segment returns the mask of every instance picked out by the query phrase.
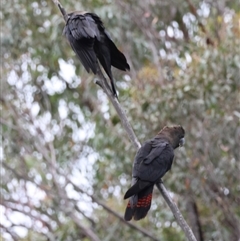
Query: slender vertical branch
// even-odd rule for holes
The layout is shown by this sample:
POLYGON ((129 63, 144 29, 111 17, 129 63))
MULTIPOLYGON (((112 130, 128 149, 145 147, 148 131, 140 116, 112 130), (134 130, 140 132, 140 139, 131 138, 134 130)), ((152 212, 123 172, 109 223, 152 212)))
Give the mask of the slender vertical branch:
POLYGON ((118 114, 121 121, 127 133, 135 148, 138 149, 142 146, 141 145, 136 136, 128 120, 124 110, 123 109, 118 100, 114 95, 113 97, 112 91, 106 86, 107 81, 102 72, 98 64, 98 69, 97 74, 100 80, 99 80, 101 84, 98 86, 102 87, 102 88, 107 95, 109 99, 113 105, 118 114))
MULTIPOLYGON (((99 80, 96 82, 104 91, 113 105, 118 114, 123 126, 127 133, 129 138, 132 142, 135 148, 138 149, 142 146, 141 145, 136 136, 129 122, 125 112, 124 111, 116 97, 114 96, 113 95, 105 78, 98 64, 97 76, 99 77, 99 80)), ((173 213, 179 225, 182 229, 184 231, 185 235, 189 241, 197 241, 191 229, 186 222, 180 211, 177 206, 171 199, 169 194, 165 187, 162 183, 158 183, 157 186, 163 197, 173 213)), ((57 5, 59 8, 66 22, 66 12, 62 6, 59 2, 60 1, 53 0, 57 5)))
POLYGON ((163 184, 164 183, 157 183, 156 185, 158 189, 161 193, 165 200, 172 212, 177 222, 184 232, 189 241, 197 241, 191 229, 185 220, 183 216, 175 203, 172 201, 168 192, 163 184))
POLYGON ((65 21, 66 23, 67 21, 67 17, 68 19, 67 14, 67 12, 66 11, 58 0, 53 0, 53 1, 58 7, 62 14, 65 21))

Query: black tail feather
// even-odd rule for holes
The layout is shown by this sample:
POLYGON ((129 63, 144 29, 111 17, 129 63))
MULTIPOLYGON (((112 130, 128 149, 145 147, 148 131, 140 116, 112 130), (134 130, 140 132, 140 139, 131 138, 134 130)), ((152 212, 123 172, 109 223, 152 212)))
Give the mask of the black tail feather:
POLYGON ((142 190, 151 185, 153 184, 149 182, 140 181, 140 180, 138 181, 132 186, 130 188, 126 193, 124 196, 124 199, 126 199, 138 193, 142 190))
POLYGON ((132 186, 130 188, 125 194, 124 197, 124 199, 126 199, 134 195, 135 193, 136 195, 139 191, 139 186, 138 182, 136 183, 132 186))
POLYGON ((111 54, 109 49, 104 45, 95 45, 97 46, 95 50, 97 52, 97 56, 104 70, 108 76, 110 80, 111 84, 111 88, 112 88, 113 95, 117 97, 117 92, 115 86, 114 80, 112 75, 111 66, 111 54))
POLYGON ((111 65, 118 69, 123 71, 130 70, 130 67, 127 62, 126 58, 122 52, 118 50, 118 49, 111 39, 107 38, 108 44, 110 50, 111 58, 111 65))
POLYGON ((129 201, 126 208, 124 216, 124 218, 126 221, 130 221, 134 215, 134 212, 135 208, 133 207, 131 207, 130 201, 129 201))

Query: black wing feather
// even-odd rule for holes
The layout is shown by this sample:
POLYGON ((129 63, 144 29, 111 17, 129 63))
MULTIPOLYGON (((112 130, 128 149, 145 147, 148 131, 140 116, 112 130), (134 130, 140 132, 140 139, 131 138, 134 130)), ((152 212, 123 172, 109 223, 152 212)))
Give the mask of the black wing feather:
POLYGON ((111 70, 111 65, 121 70, 125 71, 130 69, 130 68, 124 55, 120 52, 112 41, 109 35, 106 31, 100 18, 96 14, 92 13, 87 13, 83 14, 76 12, 68 14, 68 19, 65 27, 64 32, 72 48, 79 58, 81 62, 87 71, 89 73, 91 69, 94 74, 97 74, 98 59, 106 73, 110 79, 113 92, 114 95, 117 96, 117 94, 111 70))
POLYGON ((145 142, 143 146, 140 149, 135 158, 134 162, 133 173, 133 177, 137 178, 143 181, 147 181, 155 183, 158 180, 163 177, 163 176, 170 168, 172 164, 174 153, 173 149, 169 143, 165 141, 164 140, 160 141, 156 139, 152 139, 152 140, 145 142))
POLYGON ((83 15, 74 15, 70 16, 64 29, 64 33, 66 36, 72 48, 79 58, 81 62, 87 71, 88 72, 90 72, 90 68, 95 75, 97 71, 97 57, 94 51, 94 45, 95 37, 99 37, 99 32, 95 23, 93 19, 90 19, 90 16, 86 17, 83 15))
POLYGON ((123 53, 119 50, 118 49, 112 40, 109 33, 105 30, 104 29, 105 40, 107 44, 110 51, 111 57, 111 65, 114 66, 114 67, 124 71, 129 70, 130 70, 130 67, 127 62, 126 58, 123 53))

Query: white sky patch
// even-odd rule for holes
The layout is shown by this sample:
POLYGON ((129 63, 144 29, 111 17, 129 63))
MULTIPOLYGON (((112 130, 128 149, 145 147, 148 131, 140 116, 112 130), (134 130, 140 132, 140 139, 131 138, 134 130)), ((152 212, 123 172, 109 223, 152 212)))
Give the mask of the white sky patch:
MULTIPOLYGON (((225 13, 224 14, 224 22, 226 23, 230 23, 231 22, 233 17, 233 13, 231 12, 227 12, 225 13)), ((240 25, 240 22, 239 23, 240 25)))
POLYGON ((167 41, 165 43, 166 48, 169 49, 171 48, 171 42, 167 41))
POLYGON ((183 32, 177 28, 174 29, 174 34, 175 38, 179 39, 183 39, 183 32))
POLYGON ((123 89, 128 89, 129 87, 128 83, 125 82, 127 81, 118 81, 117 80, 116 85, 122 88, 123 89))
POLYGON ((160 30, 159 33, 160 38, 161 37, 165 37, 166 35, 166 34, 165 30, 160 30))
POLYGON ((4 157, 4 153, 3 148, 4 147, 0 146, 0 161, 3 161, 4 157))
POLYGON ((10 71, 7 81, 8 81, 9 85, 14 86, 18 89, 20 90, 21 89, 30 81, 30 75, 27 69, 28 65, 28 59, 26 59, 26 55, 22 60, 23 62, 21 66, 21 69, 23 72, 20 78, 19 76, 18 76, 15 70, 10 71))
POLYGON ((192 27, 192 23, 196 21, 196 17, 192 14, 190 13, 188 13, 183 16, 183 21, 186 25, 188 29, 189 34, 190 33, 193 26, 192 27))
POLYGON ((186 51, 185 56, 187 63, 188 63, 192 62, 192 58, 189 53, 188 54, 186 51))
POLYGON ((6 209, 4 206, 0 205, 0 214, 1 220, 0 220, 2 224, 3 222, 4 226, 5 227, 10 227, 11 226, 11 222, 7 219, 5 215, 6 209))
POLYGON ((31 115, 34 117, 36 117, 38 114, 40 110, 40 106, 39 106, 38 102, 34 102, 34 104, 33 102, 30 108, 31 108, 31 115))
MULTIPOLYGON (((91 189, 91 184, 90 184, 88 179, 92 179, 92 177, 88 177, 88 174, 86 166, 87 165, 86 158, 81 158, 81 160, 79 160, 79 169, 75 168, 72 171, 72 176, 70 178, 73 183, 78 186, 83 187, 85 188, 83 189, 91 189)), ((91 167, 92 169, 92 164, 91 167)), ((90 168, 89 166, 88 168, 90 168)))
POLYGON ((92 137, 94 136, 95 124, 87 122, 85 123, 83 123, 81 128, 78 129, 74 132, 73 133, 72 137, 75 142, 77 142, 87 140, 92 137))
POLYGON ((114 196, 119 197, 121 196, 121 187, 117 185, 118 186, 114 186, 114 191, 113 192, 114 196))
POLYGON ((82 187, 87 188, 86 190, 90 191, 91 189, 91 183, 94 173, 93 168, 93 164, 95 163, 98 158, 98 154, 94 152, 90 153, 93 150, 89 147, 82 151, 88 153, 86 157, 81 157, 76 164, 76 168, 72 169, 72 174, 70 178, 73 183, 78 186, 79 185, 82 187))
POLYGON ((121 177, 120 182, 122 186, 126 185, 127 183, 127 182, 126 178, 121 177))
POLYGON ((47 133, 45 132, 49 131, 48 127, 51 122, 52 118, 52 117, 50 112, 45 112, 43 115, 38 117, 38 119, 34 119, 34 124, 33 126, 29 124, 29 131, 30 131, 32 135, 36 135, 38 132, 37 130, 38 128, 41 129, 42 133, 47 133))
POLYGON ((73 78, 76 76, 75 71, 76 70, 75 66, 69 63, 68 63, 62 59, 59 59, 60 72, 60 76, 62 76, 68 83, 72 83, 73 78))
POLYGON ((161 57, 162 58, 166 58, 167 55, 165 50, 164 49, 160 49, 159 52, 159 53, 161 57))
POLYGON ((44 28, 49 28, 51 26, 51 22, 48 20, 46 20, 43 24, 44 28))
POLYGON ((49 80, 45 80, 44 82, 44 86, 47 90, 48 94, 52 95, 56 93, 61 93, 65 90, 66 86, 66 85, 62 80, 61 81, 58 77, 54 76, 49 80))
POLYGON ((44 67, 43 65, 38 65, 37 68, 38 73, 39 72, 43 72, 45 68, 44 67))
POLYGON ((170 37, 174 37, 174 32, 172 26, 168 26, 167 31, 168 36, 170 37))
MULTIPOLYGON (((25 225, 27 226, 31 226, 31 221, 30 217, 29 217, 24 214, 20 212, 14 211, 14 213, 13 211, 14 215, 9 215, 8 217, 10 222, 16 225, 26 224, 25 225)), ((28 232, 25 232, 25 235, 23 234, 24 237, 26 234, 28 232)), ((27 231, 26 228, 24 231, 27 231)))
POLYGON ((186 62, 183 60, 177 57, 176 58, 176 63, 184 70, 185 70, 187 66, 186 67, 186 62))
POLYGON ((208 4, 204 2, 203 1, 200 5, 200 9, 197 10, 198 15, 203 17, 206 18, 209 16, 210 12, 210 8, 208 4))
POLYGON ((83 123, 85 121, 84 116, 81 110, 82 109, 78 109, 80 110, 78 113, 77 120, 80 122, 78 123, 83 123))
POLYGON ((58 111, 60 118, 63 119, 67 118, 69 110, 68 112, 68 109, 67 104, 64 100, 60 100, 59 102, 58 111))
POLYGON ((85 215, 90 216, 92 215, 93 209, 93 205, 92 200, 87 194, 83 194, 82 193, 81 198, 78 202, 78 205, 81 210, 84 210, 85 215))
POLYGON ((109 102, 107 97, 104 92, 100 89, 101 90, 98 90, 97 94, 99 101, 100 99, 102 103, 101 104, 101 112, 102 112, 105 119, 109 119, 110 118, 109 111, 109 102))
POLYGON ((15 233, 19 234, 17 235, 21 237, 22 238, 23 238, 27 235, 28 231, 26 228, 18 226, 14 226, 16 227, 13 227, 13 231, 14 229, 15 233))
POLYGON ((130 77, 127 73, 126 75, 125 73, 124 78, 126 81, 131 81, 131 75, 130 77))
POLYGON ((172 21, 172 26, 175 28, 179 28, 179 26, 178 22, 174 21, 172 21))
POLYGON ((9 85, 13 86, 16 85, 18 78, 18 77, 15 71, 13 70, 9 73, 8 80, 9 85))
POLYGON ((68 108, 76 114, 78 116, 74 119, 77 119, 79 123, 83 123, 85 122, 84 113, 83 115, 82 111, 79 106, 72 102, 71 102, 69 103, 68 104, 68 108))
POLYGON ((72 184, 67 184, 66 188, 65 189, 67 193, 67 194, 70 199, 79 200, 81 196, 77 191, 74 190, 76 189, 74 189, 72 184))
POLYGON ((87 135, 86 130, 82 129, 80 129, 74 133, 73 134, 73 140, 76 141, 84 141, 86 139, 87 135))
POLYGON ((38 188, 37 186, 30 182, 28 182, 26 183, 27 191, 27 195, 33 199, 31 200, 36 200, 37 202, 37 203, 45 198, 46 196, 45 192, 38 188))

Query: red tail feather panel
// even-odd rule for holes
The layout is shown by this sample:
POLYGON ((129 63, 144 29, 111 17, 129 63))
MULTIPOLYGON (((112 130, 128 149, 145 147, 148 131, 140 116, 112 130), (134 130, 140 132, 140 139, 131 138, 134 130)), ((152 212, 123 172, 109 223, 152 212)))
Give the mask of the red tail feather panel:
POLYGON ((125 220, 130 221, 133 217, 135 221, 136 220, 139 220, 145 217, 151 206, 152 197, 153 185, 146 188, 137 194, 138 196, 137 200, 135 197, 135 199, 136 201, 131 204, 132 201, 134 200, 134 197, 130 197, 133 198, 133 199, 129 201, 127 207, 126 206, 125 217, 124 215, 125 220))
POLYGON ((152 195, 152 193, 148 194, 148 195, 143 197, 139 199, 137 203, 137 207, 147 207, 151 205, 152 195))

